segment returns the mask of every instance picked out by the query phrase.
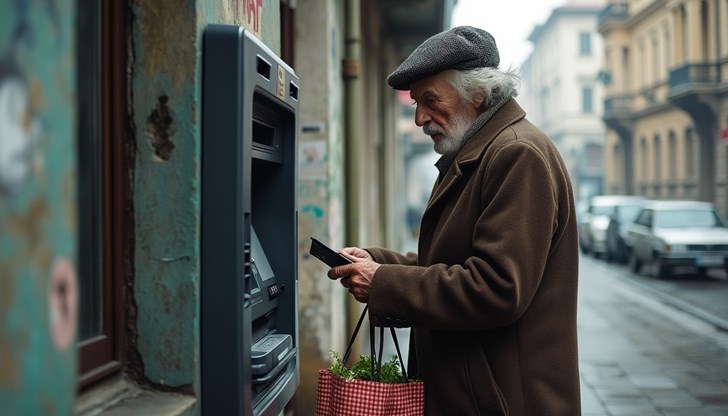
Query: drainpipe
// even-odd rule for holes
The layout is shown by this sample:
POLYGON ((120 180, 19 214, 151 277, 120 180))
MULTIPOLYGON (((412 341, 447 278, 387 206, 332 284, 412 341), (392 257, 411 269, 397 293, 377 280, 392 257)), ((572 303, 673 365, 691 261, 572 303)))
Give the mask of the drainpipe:
POLYGON ((345 54, 342 68, 345 88, 345 164, 346 187, 345 191, 346 209, 346 242, 350 245, 359 245, 363 244, 360 232, 360 226, 362 215, 360 196, 362 189, 361 183, 363 178, 360 166, 361 150, 360 121, 362 88, 360 75, 361 71, 361 49, 360 0, 346 0, 345 21, 345 54))
MULTIPOLYGON (((342 75, 344 79, 345 108, 344 112, 345 126, 345 165, 344 169, 345 179, 345 215, 346 219, 345 236, 346 245, 359 246, 364 244, 360 231, 360 226, 363 214, 361 199, 363 176, 361 166, 362 149, 361 126, 362 81, 360 76, 361 72, 361 51, 360 0, 345 0, 345 34, 344 59, 342 67, 342 75)), ((361 312, 361 304, 352 297, 347 295, 347 333, 352 334, 361 312)), ((359 343, 355 343, 352 347, 352 357, 358 357, 360 353, 359 343)))

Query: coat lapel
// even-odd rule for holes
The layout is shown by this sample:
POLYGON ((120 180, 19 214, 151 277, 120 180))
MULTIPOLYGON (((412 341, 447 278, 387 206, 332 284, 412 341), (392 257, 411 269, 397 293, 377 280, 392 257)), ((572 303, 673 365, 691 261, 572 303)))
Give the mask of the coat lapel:
POLYGON ((441 200, 445 197, 449 190, 453 188, 463 176, 463 170, 469 165, 478 163, 492 140, 506 128, 517 121, 525 117, 525 111, 517 104, 515 100, 511 99, 491 117, 482 128, 473 135, 465 144, 458 154, 455 160, 449 168, 442 180, 435 184, 434 188, 423 215, 423 219, 427 216, 429 211, 441 200))

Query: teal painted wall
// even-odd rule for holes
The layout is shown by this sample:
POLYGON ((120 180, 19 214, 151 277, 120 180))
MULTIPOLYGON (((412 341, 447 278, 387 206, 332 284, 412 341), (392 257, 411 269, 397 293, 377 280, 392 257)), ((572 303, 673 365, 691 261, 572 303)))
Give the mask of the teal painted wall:
POLYGON ((77 241, 75 87, 75 1, 61 0, 51 2, 1 0, 0 17, 0 413, 14 415, 71 415, 75 391, 76 365, 75 336, 77 301, 77 241))
MULTIPOLYGON (((0 401, 3 415, 72 414, 76 389, 76 327, 77 295, 78 244, 77 167, 75 18, 77 4, 72 0, 42 1, 0 0, 0 195, 0 401)), ((202 34, 207 23, 241 24, 255 31, 276 54, 280 50, 278 0, 232 0, 222 1, 132 0, 129 62, 130 110, 135 146, 134 165, 129 167, 134 199, 134 238, 133 281, 128 282, 132 300, 130 345, 137 350, 144 376, 149 382, 199 392, 199 281, 200 139, 202 34)))
POLYGON ((136 148, 133 182, 135 226, 134 277, 133 288, 136 328, 135 340, 143 366, 144 376, 152 383, 176 387, 190 386, 199 392, 200 198, 200 142, 202 38, 207 23, 225 23, 242 25, 252 30, 257 29, 259 36, 271 49, 279 53, 279 0, 212 1, 134 0, 131 7, 135 18, 132 27, 133 62, 131 66, 132 103, 136 148))
POLYGON ((196 36, 194 3, 189 2, 148 0, 132 2, 132 12, 135 17, 133 25, 132 103, 137 149, 134 168, 135 246, 133 294, 136 306, 136 343, 143 362, 145 376, 154 383, 173 386, 193 384, 199 324, 197 306, 199 276, 198 243, 199 176, 196 171, 199 160, 198 120, 196 104, 199 95, 196 90, 196 36))

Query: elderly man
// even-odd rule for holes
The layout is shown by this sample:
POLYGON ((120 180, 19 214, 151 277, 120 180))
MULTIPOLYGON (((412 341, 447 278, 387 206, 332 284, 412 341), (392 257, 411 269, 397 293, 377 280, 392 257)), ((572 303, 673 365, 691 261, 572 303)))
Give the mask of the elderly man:
POLYGON ((399 254, 388 249, 347 247, 341 251, 354 263, 330 269, 329 278, 340 280, 359 302, 368 302, 370 319, 377 326, 412 327, 409 370, 425 381, 425 403, 427 415, 580 415, 580 401, 576 323, 578 262, 578 246, 573 193, 566 167, 550 139, 525 119, 525 113, 515 101, 517 78, 513 73, 498 71, 499 56, 495 41, 488 32, 472 27, 457 27, 427 39, 386 80, 393 89, 409 90, 416 105, 415 123, 433 140, 435 150, 442 155, 436 164, 439 174, 422 219, 418 253, 399 254))

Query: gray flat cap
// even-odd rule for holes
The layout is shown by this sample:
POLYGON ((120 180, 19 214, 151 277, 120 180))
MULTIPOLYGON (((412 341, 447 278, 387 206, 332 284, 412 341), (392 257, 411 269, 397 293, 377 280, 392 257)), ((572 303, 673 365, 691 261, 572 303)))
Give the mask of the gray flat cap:
POLYGON ((405 61, 393 72, 387 78, 388 85, 397 90, 408 90, 411 83, 447 69, 472 69, 486 67, 497 68, 499 64, 499 53, 494 39, 491 34, 484 30, 469 26, 459 26, 432 36, 415 49, 405 61))

